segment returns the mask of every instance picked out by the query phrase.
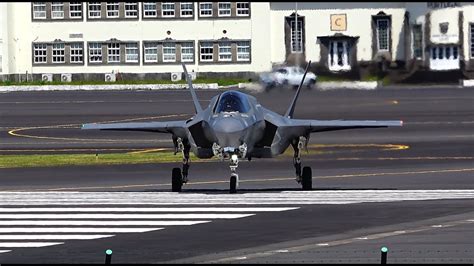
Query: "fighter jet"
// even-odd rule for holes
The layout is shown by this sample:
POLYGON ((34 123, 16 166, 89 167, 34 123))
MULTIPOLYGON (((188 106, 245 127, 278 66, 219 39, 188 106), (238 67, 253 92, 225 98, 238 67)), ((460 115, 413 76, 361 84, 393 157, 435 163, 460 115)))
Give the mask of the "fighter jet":
POLYGON ((217 157, 220 161, 228 161, 230 169, 230 193, 236 193, 239 182, 237 171, 239 160, 257 158, 271 158, 281 154, 291 145, 294 151, 293 162, 295 169, 296 181, 301 185, 303 190, 312 190, 312 169, 308 166, 302 167, 301 156, 302 150, 306 148, 311 133, 339 130, 363 128, 377 128, 397 126, 402 126, 402 121, 338 120, 306 120, 293 118, 297 100, 310 65, 311 60, 307 66, 300 84, 285 114, 281 115, 262 106, 255 97, 235 90, 228 90, 212 98, 207 108, 203 109, 199 102, 190 77, 184 64, 182 66, 193 101, 196 115, 186 120, 157 122, 143 122, 96 124, 83 124, 82 129, 114 130, 129 131, 141 131, 171 134, 176 153, 180 152, 183 159, 182 168, 172 168, 172 192, 178 192, 182 191, 182 186, 188 182, 188 172, 190 164, 190 150, 199 158, 208 158, 217 157))

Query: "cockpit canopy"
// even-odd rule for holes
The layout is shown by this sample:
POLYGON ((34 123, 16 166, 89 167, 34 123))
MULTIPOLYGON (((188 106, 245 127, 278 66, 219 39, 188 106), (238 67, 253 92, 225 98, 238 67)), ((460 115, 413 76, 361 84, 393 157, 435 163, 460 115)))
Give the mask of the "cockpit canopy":
POLYGON ((214 113, 229 112, 236 112, 245 113, 249 112, 250 108, 250 106, 247 98, 246 95, 240 92, 236 91, 229 91, 222 93, 219 98, 219 102, 217 103, 217 107, 214 113))

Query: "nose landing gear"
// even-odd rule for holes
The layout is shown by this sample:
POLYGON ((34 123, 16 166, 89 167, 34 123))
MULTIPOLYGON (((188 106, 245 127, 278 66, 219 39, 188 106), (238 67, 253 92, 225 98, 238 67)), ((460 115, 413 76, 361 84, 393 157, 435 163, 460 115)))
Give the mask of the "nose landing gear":
POLYGON ((236 174, 236 170, 238 166, 239 159, 237 154, 232 154, 230 160, 230 165, 229 165, 231 170, 230 185, 229 193, 233 194, 237 192, 238 185, 239 181, 239 177, 237 173, 236 174))

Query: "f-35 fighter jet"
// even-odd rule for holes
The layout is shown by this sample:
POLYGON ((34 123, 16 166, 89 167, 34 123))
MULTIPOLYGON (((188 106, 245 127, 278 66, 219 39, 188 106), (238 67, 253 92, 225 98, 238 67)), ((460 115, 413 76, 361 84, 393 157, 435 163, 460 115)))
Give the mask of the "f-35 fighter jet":
POLYGON ((81 129, 88 129, 155 132, 171 134, 176 152, 181 152, 183 159, 182 169, 173 167, 172 174, 172 192, 180 192, 183 185, 188 182, 189 157, 191 151, 199 158, 210 158, 214 156, 223 161, 228 161, 230 168, 230 193, 236 193, 238 187, 239 177, 237 173, 238 164, 240 159, 265 158, 271 158, 281 154, 291 145, 294 151, 293 163, 295 168, 296 181, 301 184, 303 190, 312 190, 312 170, 308 166, 301 168, 301 152, 306 146, 311 133, 338 130, 362 128, 377 128, 395 126, 402 126, 402 121, 334 120, 312 120, 294 119, 293 116, 297 100, 305 77, 311 62, 306 67, 305 73, 288 109, 285 114, 281 115, 261 106, 255 97, 238 91, 229 90, 212 98, 208 107, 204 110, 200 105, 189 75, 183 63, 183 69, 193 100, 196 114, 187 120, 159 122, 144 122, 97 124, 84 124, 81 129))

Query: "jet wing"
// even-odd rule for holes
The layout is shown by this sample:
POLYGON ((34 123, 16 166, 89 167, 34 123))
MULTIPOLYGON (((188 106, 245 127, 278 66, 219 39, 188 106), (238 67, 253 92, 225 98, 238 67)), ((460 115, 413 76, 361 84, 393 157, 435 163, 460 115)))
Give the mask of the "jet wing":
POLYGON ((185 127, 185 120, 181 121, 174 121, 152 122, 136 122, 120 123, 98 124, 95 123, 85 124, 82 125, 82 129, 87 130, 93 129, 98 130, 107 130, 130 131, 142 131, 151 132, 172 133, 177 134, 180 132, 184 131, 185 127))
POLYGON ((404 121, 394 120, 383 120, 379 121, 367 120, 309 120, 295 119, 291 119, 289 124, 285 127, 290 127, 299 128, 307 133, 315 132, 319 132, 340 130, 362 128, 374 128, 402 126, 404 121))

